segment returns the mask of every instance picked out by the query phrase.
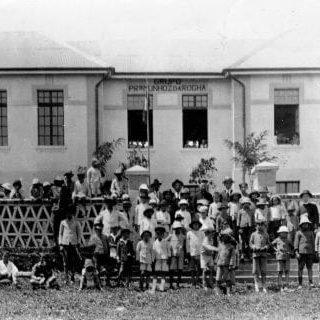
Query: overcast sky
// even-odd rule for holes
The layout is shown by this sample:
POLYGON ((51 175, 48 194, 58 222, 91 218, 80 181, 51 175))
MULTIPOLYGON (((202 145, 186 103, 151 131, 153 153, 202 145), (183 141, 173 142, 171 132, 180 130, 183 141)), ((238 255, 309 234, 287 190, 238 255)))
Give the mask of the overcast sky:
POLYGON ((225 39, 236 38, 269 38, 279 33, 295 28, 302 27, 308 30, 308 34, 317 33, 320 28, 320 1, 316 0, 0 0, 0 31, 13 30, 35 30, 62 40, 87 40, 151 38, 166 39, 206 39, 221 38, 225 39))

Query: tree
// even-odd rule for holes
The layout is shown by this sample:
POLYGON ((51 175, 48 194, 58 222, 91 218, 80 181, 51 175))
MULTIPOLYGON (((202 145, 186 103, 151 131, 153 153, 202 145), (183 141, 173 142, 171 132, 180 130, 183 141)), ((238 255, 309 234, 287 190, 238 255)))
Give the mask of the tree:
POLYGON ((97 158, 99 162, 99 168, 103 177, 106 173, 106 166, 107 162, 111 159, 115 151, 116 150, 123 145, 124 141, 124 139, 122 138, 118 138, 118 139, 107 142, 102 143, 95 151, 93 154, 93 157, 97 158))
POLYGON ((202 158, 197 166, 198 167, 193 168, 190 174, 190 178, 189 182, 192 183, 201 183, 201 180, 208 180, 210 184, 214 187, 214 173, 218 170, 215 166, 215 164, 216 158, 212 157, 208 159, 206 159, 202 158))
POLYGON ((268 131, 263 131, 257 135, 253 132, 249 134, 246 138, 245 144, 238 142, 239 141, 234 142, 227 139, 225 141, 226 146, 231 150, 235 151, 235 156, 232 157, 232 159, 236 164, 240 164, 242 166, 243 174, 242 178, 245 183, 245 176, 247 173, 252 186, 252 180, 251 171, 254 166, 264 161, 273 161, 277 160, 277 157, 270 154, 270 153, 267 149, 267 144, 265 143, 265 139, 268 134, 268 131))

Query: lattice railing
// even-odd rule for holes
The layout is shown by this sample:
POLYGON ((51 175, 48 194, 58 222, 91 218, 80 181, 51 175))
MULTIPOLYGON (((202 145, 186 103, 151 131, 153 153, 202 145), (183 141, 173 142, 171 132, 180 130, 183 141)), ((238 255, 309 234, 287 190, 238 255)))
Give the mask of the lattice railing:
MULTIPOLYGON (((14 201, 0 201, 0 247, 7 247, 12 248, 19 247, 24 248, 37 247, 51 247, 53 244, 53 233, 52 224, 51 203, 43 203, 39 204, 26 200, 22 202, 14 201)), ((91 234, 94 220, 101 210, 106 209, 102 199, 94 199, 83 205, 77 205, 76 218, 80 223, 82 231, 82 245, 86 244, 91 234)))

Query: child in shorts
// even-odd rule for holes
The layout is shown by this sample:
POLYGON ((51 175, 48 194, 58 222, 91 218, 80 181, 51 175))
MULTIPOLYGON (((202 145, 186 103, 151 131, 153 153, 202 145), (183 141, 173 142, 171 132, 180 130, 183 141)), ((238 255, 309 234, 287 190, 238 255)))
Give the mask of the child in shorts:
POLYGON ((176 279, 177 288, 180 288, 181 279, 184 263, 185 240, 185 236, 183 233, 183 225, 178 221, 174 221, 172 228, 173 232, 167 239, 170 244, 171 255, 170 270, 170 289, 173 289, 174 275, 177 274, 177 281, 176 279))
POLYGON ((302 287, 302 282, 303 270, 305 266, 307 267, 309 283, 309 289, 313 288, 313 272, 312 268, 313 264, 315 248, 314 249, 315 241, 314 234, 312 225, 310 221, 306 215, 301 217, 299 226, 299 230, 296 234, 294 244, 294 249, 296 257, 298 260, 298 275, 299 289, 303 288, 302 287))
POLYGON ((216 261, 217 265, 216 281, 217 283, 217 293, 221 294, 223 288, 222 286, 224 282, 226 285, 226 290, 227 296, 231 294, 232 281, 232 277, 231 272, 235 269, 236 265, 236 252, 235 248, 236 242, 232 236, 232 228, 227 228, 221 232, 216 261))
POLYGON ((214 255, 218 250, 217 246, 214 245, 214 235, 215 231, 214 228, 209 225, 204 225, 201 227, 201 231, 204 232, 204 237, 201 248, 200 263, 202 271, 202 277, 203 287, 206 292, 208 289, 208 285, 209 283, 209 287, 213 288, 213 282, 214 260, 214 255), (207 282, 207 276, 209 273, 209 278, 207 282))
POLYGON ((155 294, 158 278, 161 278, 160 289, 161 293, 165 291, 165 278, 168 273, 169 269, 168 264, 168 260, 171 254, 170 247, 170 243, 164 238, 165 228, 164 226, 158 225, 155 229, 156 235, 156 239, 153 244, 153 255, 155 263, 155 272, 153 280, 151 293, 155 294))
POLYGON ((250 241, 250 247, 253 252, 253 271, 255 288, 255 292, 259 292, 259 278, 261 275, 262 288, 264 293, 268 292, 267 291, 266 284, 267 262, 267 251, 269 247, 269 237, 266 231, 266 220, 262 218, 262 219, 256 221, 256 231, 251 234, 250 241))
POLYGON ((201 268, 200 264, 200 260, 201 248, 204 234, 200 229, 202 225, 199 220, 199 219, 195 217, 189 226, 191 230, 187 232, 186 245, 186 249, 189 260, 189 269, 191 270, 192 284, 194 287, 199 288, 199 283, 201 268))
POLYGON ((280 291, 282 292, 287 290, 288 288, 289 281, 290 263, 290 244, 288 236, 289 231, 287 227, 285 226, 281 226, 278 231, 278 237, 272 242, 272 246, 275 248, 276 252, 276 257, 278 268, 278 286, 280 291), (285 275, 285 284, 283 288, 282 282, 282 278, 283 272, 285 275))
POLYGON ((142 240, 139 241, 137 245, 136 252, 136 258, 137 260, 140 264, 140 276, 139 287, 142 292, 144 289, 144 281, 145 283, 145 287, 147 291, 149 288, 150 276, 152 272, 153 250, 152 242, 151 240, 152 234, 150 230, 144 230, 141 235, 142 240))

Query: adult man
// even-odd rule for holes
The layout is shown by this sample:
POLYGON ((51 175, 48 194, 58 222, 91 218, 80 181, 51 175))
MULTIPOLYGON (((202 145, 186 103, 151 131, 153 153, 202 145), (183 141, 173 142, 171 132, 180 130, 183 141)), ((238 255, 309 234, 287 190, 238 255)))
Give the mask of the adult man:
POLYGON ((150 184, 151 193, 150 191, 149 195, 150 199, 155 199, 157 202, 158 204, 163 198, 162 193, 160 191, 160 187, 162 184, 158 179, 154 179, 153 183, 150 184))
POLYGON ((200 189, 195 195, 193 201, 193 203, 194 209, 197 205, 197 201, 200 200, 204 199, 208 201, 209 202, 209 206, 213 201, 213 198, 211 194, 208 191, 209 187, 208 182, 209 181, 205 180, 200 184, 200 189))
POLYGON ((233 192, 232 187, 232 186, 234 182, 232 178, 228 176, 224 178, 223 183, 223 184, 225 188, 221 193, 223 200, 223 201, 228 202, 230 201, 230 197, 233 192))
POLYGON ((314 197, 313 196, 312 194, 309 190, 305 190, 299 195, 302 200, 299 207, 299 211, 300 219, 302 214, 306 211, 309 219, 312 224, 314 230, 317 230, 319 225, 319 214, 317 206, 309 200, 314 197))
POLYGON ((174 189, 174 196, 176 201, 179 201, 181 198, 181 189, 182 189, 184 185, 182 181, 178 179, 175 179, 172 184, 172 188, 174 189))

